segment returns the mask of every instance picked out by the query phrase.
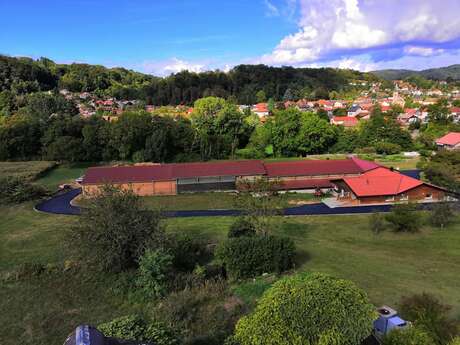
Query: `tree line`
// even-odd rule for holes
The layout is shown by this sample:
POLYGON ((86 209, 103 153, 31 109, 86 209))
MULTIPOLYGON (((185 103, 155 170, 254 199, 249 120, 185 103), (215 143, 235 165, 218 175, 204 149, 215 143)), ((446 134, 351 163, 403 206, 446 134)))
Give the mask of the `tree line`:
POLYGON ((85 64, 57 64, 46 58, 35 60, 28 58, 15 58, 0 55, 0 113, 7 100, 11 101, 22 95, 45 90, 66 89, 72 92, 90 92, 99 96, 144 100, 147 104, 166 105, 192 104, 197 99, 210 96, 234 99, 238 104, 252 104, 260 100, 255 94, 262 92, 266 99, 282 100, 286 98, 297 99, 305 97, 314 98, 329 98, 329 92, 346 91, 352 87, 348 84, 353 80, 362 80, 375 81, 379 79, 375 75, 349 70, 343 70, 328 68, 318 68, 271 67, 263 65, 240 65, 227 72, 217 70, 199 73, 184 71, 161 78, 121 68, 106 68, 102 66, 85 64))

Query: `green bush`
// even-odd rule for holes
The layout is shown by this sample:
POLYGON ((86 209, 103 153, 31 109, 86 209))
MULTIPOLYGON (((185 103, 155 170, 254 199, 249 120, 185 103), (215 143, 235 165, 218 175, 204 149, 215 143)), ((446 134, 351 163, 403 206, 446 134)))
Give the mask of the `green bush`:
POLYGON ((176 345, 180 344, 179 338, 172 330, 157 322, 148 322, 139 316, 137 315, 127 315, 129 316, 120 317, 106 323, 101 324, 97 327, 105 336, 117 338, 123 340, 132 340, 149 342, 155 345, 176 345))
POLYGON ((393 231, 398 232, 408 232, 413 233, 418 232, 421 226, 421 222, 420 215, 415 212, 417 208, 415 204, 400 204, 393 206, 391 212, 386 215, 385 219, 389 222, 392 227, 393 231))
POLYGON ((459 330, 457 322, 449 318, 451 307, 443 304, 434 296, 426 293, 422 293, 403 298, 399 306, 399 311, 404 318, 410 320, 418 327, 426 331, 434 341, 434 344, 444 345, 452 338, 457 335, 459 330))
POLYGON ((449 342, 449 345, 460 345, 460 337, 457 337, 453 339, 451 340, 453 341, 449 342))
POLYGON ((394 330, 389 333, 383 340, 382 345, 433 345, 434 343, 430 337, 425 331, 415 327, 410 327, 405 329, 399 330, 394 330))
POLYGON ((177 271, 186 272, 190 272, 194 270, 196 265, 204 265, 212 259, 213 254, 208 245, 208 242, 202 239, 194 237, 184 234, 180 234, 170 238, 169 248, 173 258, 173 266, 177 271))
POLYGON ((38 199, 50 194, 44 187, 39 185, 28 182, 25 178, 9 177, 0 177, 0 204, 20 203, 23 202, 38 199))
POLYGON ((429 220, 432 226, 438 227, 442 229, 453 221, 455 216, 452 206, 448 203, 439 203, 432 205, 429 220))
POLYGON ((375 149, 378 154, 383 154, 390 155, 395 154, 401 152, 402 149, 400 145, 387 142, 381 142, 376 144, 375 145, 375 149))
POLYGON ((173 267, 172 261, 173 257, 163 250, 158 249, 156 250, 147 250, 139 261, 138 276, 136 280, 136 284, 143 292, 145 296, 157 298, 165 295, 168 289, 168 282, 169 282, 173 267))
POLYGON ((254 226, 250 220, 244 217, 239 217, 230 227, 229 231, 228 232, 228 238, 233 238, 240 237, 244 236, 251 237, 256 235, 256 230, 254 226))
POLYGON ((295 252, 295 245, 291 239, 272 236, 257 236, 255 237, 245 237, 231 238, 221 243, 216 250, 216 256, 223 264, 230 276, 234 279, 253 277, 265 273, 271 273, 273 272, 280 273, 293 267, 295 252))
POLYGON ((378 213, 372 213, 369 219, 369 225, 371 229, 374 234, 378 234, 385 230, 386 225, 385 221, 385 217, 382 214, 378 213))
POLYGON ((342 345, 354 345, 359 344, 371 334, 373 321, 376 316, 375 309, 364 292, 353 283, 349 281, 318 273, 304 274, 288 277, 277 282, 263 295, 253 313, 240 319, 236 327, 235 336, 242 345, 277 344, 293 345, 298 344, 323 345, 327 344, 342 345))
POLYGON ((206 281, 204 284, 169 294, 156 306, 155 313, 161 320, 167 324, 173 324, 181 333, 184 339, 184 344, 222 344, 227 337, 231 334, 237 321, 241 316, 244 310, 241 302, 230 294, 227 288, 226 282, 222 280, 206 281))

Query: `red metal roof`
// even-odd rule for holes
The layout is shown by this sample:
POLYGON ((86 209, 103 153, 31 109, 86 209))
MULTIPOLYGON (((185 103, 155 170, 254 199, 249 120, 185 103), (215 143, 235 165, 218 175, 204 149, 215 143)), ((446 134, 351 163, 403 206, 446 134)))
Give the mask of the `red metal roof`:
POLYGON ((333 188, 334 186, 329 179, 305 179, 307 180, 302 179, 303 180, 296 180, 280 181, 279 187, 275 186, 280 190, 298 190, 305 189, 326 188, 333 188))
POLYGON ((350 187, 354 194, 360 197, 395 195, 399 194, 414 188, 423 184, 423 181, 418 180, 382 167, 380 167, 366 172, 362 175, 357 177, 347 177, 342 180, 350 187))
POLYGON ((330 175, 353 174, 358 174, 364 171, 362 167, 358 164, 357 164, 355 159, 343 159, 341 160, 311 160, 293 161, 281 162, 265 163, 265 167, 267 171, 267 175, 270 177, 297 176, 309 176, 330 175))
POLYGON ((262 161, 253 160, 245 161, 233 161, 211 162, 164 164, 133 166, 103 167, 94 167, 88 169, 83 180, 83 184, 114 183, 124 183, 173 180, 180 178, 187 178, 213 176, 236 176, 259 175, 265 175, 265 169, 262 161))
POLYGON ((442 145, 447 145, 454 146, 460 143, 460 132, 451 132, 436 140, 436 143, 442 145))

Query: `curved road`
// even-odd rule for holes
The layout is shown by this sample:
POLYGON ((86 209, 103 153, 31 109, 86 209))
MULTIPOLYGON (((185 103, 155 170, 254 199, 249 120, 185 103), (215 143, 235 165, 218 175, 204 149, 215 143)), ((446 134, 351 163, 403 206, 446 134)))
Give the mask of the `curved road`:
MULTIPOLYGON (((317 204, 311 204, 287 208, 283 210, 282 214, 286 216, 307 215, 323 215, 354 214, 360 213, 389 212, 391 205, 366 206, 330 208, 321 202, 317 204)), ((71 205, 71 201, 81 193, 81 189, 73 189, 71 191, 57 194, 50 199, 42 202, 36 205, 35 209, 42 212, 67 215, 78 215, 82 212, 79 207, 71 205)), ((242 210, 234 210, 228 209, 226 210, 195 210, 167 211, 163 213, 167 217, 200 217, 223 216, 236 216, 241 214, 242 210)))

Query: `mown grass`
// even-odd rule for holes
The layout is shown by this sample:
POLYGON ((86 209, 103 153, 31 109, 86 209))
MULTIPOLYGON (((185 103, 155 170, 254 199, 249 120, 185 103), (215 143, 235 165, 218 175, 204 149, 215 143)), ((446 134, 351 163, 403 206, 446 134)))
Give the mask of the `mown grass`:
POLYGON ((57 165, 55 162, 47 161, 26 161, 24 162, 0 162, 0 177, 15 177, 24 178, 31 181, 37 178, 57 165))
MULTIPOLYGON (((376 236, 369 229, 367 215, 349 216, 310 216, 277 218, 274 233, 292 238, 295 242, 299 253, 296 262, 295 271, 321 271, 352 280, 364 289, 376 305, 387 304, 395 306, 401 296, 426 291, 434 294, 453 307, 454 315, 460 316, 460 277, 460 219, 445 230, 437 230, 427 226, 419 234, 396 234, 388 231, 376 236)), ((0 282, 0 321, 3 326, 0 330, 0 344, 60 344, 75 326, 84 322, 95 324, 137 311, 142 311, 143 306, 134 304, 115 292, 116 278, 111 275, 98 275, 88 272, 83 268, 79 274, 68 272, 44 275, 26 280, 0 282)), ((23 262, 62 263, 67 256, 62 244, 68 229, 79 218, 70 216, 52 216, 32 211, 32 204, 27 203, 17 206, 0 208, 0 274, 13 269, 23 262)), ((230 217, 210 217, 202 218, 165 219, 167 231, 173 233, 187 233, 217 242, 226 238, 228 229, 235 219, 230 217)), ((232 287, 235 294, 251 306, 277 277, 270 276, 236 283, 232 287)))
POLYGON ((75 179, 83 175, 88 167, 92 165, 91 163, 68 163, 66 164, 62 164, 49 171, 40 178, 36 180, 36 182, 43 185, 48 188, 52 190, 56 190, 60 184, 71 183, 75 181, 75 179))

